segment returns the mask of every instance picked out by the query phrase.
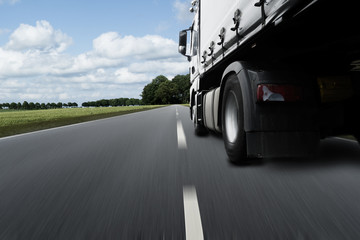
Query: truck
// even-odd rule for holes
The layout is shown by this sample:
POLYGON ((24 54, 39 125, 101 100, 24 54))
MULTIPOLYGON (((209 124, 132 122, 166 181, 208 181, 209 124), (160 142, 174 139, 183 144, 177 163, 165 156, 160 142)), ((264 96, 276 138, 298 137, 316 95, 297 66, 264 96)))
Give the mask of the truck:
POLYGON ((209 131, 222 134, 226 151, 230 161, 236 163, 246 163, 255 158, 306 157, 315 153, 322 138, 341 135, 354 135, 359 141, 360 133, 359 121, 360 91, 360 21, 356 1, 310 0, 193 0, 190 11, 194 13, 194 18, 190 28, 180 31, 179 36, 179 52, 188 58, 191 85, 190 92, 190 117, 193 122, 196 135, 202 135, 209 131))

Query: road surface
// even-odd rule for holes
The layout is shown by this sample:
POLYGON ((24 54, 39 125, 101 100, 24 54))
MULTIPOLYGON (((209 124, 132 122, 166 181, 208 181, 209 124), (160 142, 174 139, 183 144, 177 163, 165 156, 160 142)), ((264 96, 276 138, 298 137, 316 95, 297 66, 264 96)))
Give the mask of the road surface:
POLYGON ((202 137, 195 137, 188 109, 182 106, 171 106, 164 108, 43 131, 0 139, 0 239, 199 239, 360 239, 360 148, 357 143, 333 138, 321 142, 319 153, 311 159, 266 159, 247 166, 235 166, 228 162, 221 137, 212 134, 202 137))

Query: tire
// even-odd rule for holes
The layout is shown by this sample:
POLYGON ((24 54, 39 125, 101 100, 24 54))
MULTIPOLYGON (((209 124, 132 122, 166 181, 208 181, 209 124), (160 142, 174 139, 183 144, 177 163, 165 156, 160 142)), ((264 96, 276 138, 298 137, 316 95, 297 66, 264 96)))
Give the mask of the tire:
POLYGON ((229 158, 230 162, 237 164, 242 164, 247 162, 246 139, 246 135, 244 129, 244 121, 243 100, 240 83, 235 75, 230 75, 227 80, 225 84, 223 95, 222 104, 222 126, 223 138, 225 146, 226 151, 229 158))

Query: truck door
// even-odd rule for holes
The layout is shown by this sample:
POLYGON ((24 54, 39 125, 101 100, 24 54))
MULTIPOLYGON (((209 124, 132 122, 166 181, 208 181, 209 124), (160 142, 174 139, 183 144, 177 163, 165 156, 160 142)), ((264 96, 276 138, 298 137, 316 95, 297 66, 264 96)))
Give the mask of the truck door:
POLYGON ((190 46, 191 56, 190 67, 189 71, 190 73, 190 77, 191 83, 199 74, 199 65, 200 60, 199 47, 199 26, 198 15, 196 15, 192 26, 191 37, 190 46))

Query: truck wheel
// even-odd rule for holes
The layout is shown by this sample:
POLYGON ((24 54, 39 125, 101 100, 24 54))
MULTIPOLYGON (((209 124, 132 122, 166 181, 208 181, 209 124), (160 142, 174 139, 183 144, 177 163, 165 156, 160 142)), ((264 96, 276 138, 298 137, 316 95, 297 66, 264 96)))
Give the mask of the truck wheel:
POLYGON ((198 136, 203 136, 207 134, 208 132, 206 128, 202 125, 198 123, 197 122, 197 116, 196 107, 193 107, 192 114, 193 114, 192 119, 194 124, 195 134, 198 136))
POLYGON ((246 137, 244 129, 244 121, 243 100, 240 83, 235 75, 230 75, 226 82, 223 95, 222 106, 222 121, 223 137, 226 151, 230 161, 234 163, 243 163, 247 160, 246 145, 246 137))

